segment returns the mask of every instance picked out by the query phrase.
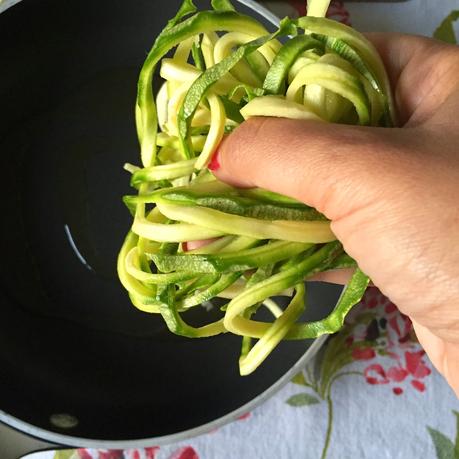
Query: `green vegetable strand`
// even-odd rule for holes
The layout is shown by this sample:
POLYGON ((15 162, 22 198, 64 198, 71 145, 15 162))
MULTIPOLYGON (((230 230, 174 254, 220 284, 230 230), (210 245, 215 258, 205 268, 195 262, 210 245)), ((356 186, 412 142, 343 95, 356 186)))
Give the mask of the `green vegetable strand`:
POLYGON ((208 337, 223 333, 241 336, 240 372, 244 375, 253 372, 282 340, 310 339, 340 330, 349 311, 361 298, 370 281, 336 239, 328 219, 315 209, 290 197, 259 188, 239 189, 218 181, 207 167, 221 140, 251 116, 270 116, 328 123, 358 124, 366 126, 388 127, 396 125, 395 111, 388 78, 381 60, 372 44, 361 34, 347 26, 324 18, 330 0, 312 0, 308 2, 309 15, 293 20, 286 17, 272 33, 256 20, 237 12, 229 0, 211 0, 211 10, 199 11, 191 0, 184 0, 175 17, 170 20, 156 39, 140 71, 135 110, 141 165, 126 164, 135 194, 122 198, 133 217, 133 223, 119 253, 117 264, 118 276, 133 305, 145 313, 160 314, 171 332, 189 338, 208 337), (318 273, 343 268, 355 270, 331 314, 320 320, 304 323, 306 281, 318 273), (196 326, 203 311, 201 305, 211 308, 214 303, 211 322, 196 326), (158 64, 163 82, 155 96, 152 80, 158 64), (265 307, 273 317, 271 321, 260 321, 257 312, 265 307), (291 297, 285 309, 274 301, 273 296, 291 297), (226 303, 216 308, 213 300, 218 298, 226 303))

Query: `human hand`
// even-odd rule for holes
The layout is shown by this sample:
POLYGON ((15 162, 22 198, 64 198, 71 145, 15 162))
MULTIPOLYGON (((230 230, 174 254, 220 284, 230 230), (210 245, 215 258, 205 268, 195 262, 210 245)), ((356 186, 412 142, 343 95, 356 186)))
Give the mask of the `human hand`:
MULTIPOLYGON (((399 114, 401 128, 369 128, 274 118, 254 118, 240 125, 219 147, 218 156, 212 163, 215 175, 222 180, 240 187, 261 187, 290 196, 318 209, 331 220, 332 229, 347 251, 376 285, 412 319, 417 336, 433 363, 459 395, 459 81, 459 48, 421 37, 392 34, 376 34, 369 36, 382 56, 391 79, 399 114)), ((330 274, 322 280, 334 280, 330 274)))

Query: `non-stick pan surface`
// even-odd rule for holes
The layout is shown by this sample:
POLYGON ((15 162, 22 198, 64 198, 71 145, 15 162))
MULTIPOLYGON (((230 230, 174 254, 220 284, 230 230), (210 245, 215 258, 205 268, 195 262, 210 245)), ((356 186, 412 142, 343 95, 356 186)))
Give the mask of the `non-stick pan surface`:
MULTIPOLYGON (((243 407, 278 382, 306 352, 312 342, 283 342, 253 375, 241 378, 237 369, 240 338, 227 335, 208 339, 188 340, 169 333, 160 317, 136 311, 117 280, 115 265, 117 252, 132 219, 120 199, 130 192, 128 175, 122 168, 123 162, 139 163, 134 117, 137 74, 154 39, 167 20, 174 15, 180 0, 155 1, 151 0, 25 0, 0 15, 0 172, 1 176, 0 345, 0 419, 49 440, 73 444, 89 444, 88 440, 122 442, 167 436, 206 425, 243 407)), ((309 290, 310 302, 307 320, 327 315, 335 303, 340 290, 329 285, 312 285, 309 290)), ((209 313, 203 309, 189 319, 197 322, 209 313)))

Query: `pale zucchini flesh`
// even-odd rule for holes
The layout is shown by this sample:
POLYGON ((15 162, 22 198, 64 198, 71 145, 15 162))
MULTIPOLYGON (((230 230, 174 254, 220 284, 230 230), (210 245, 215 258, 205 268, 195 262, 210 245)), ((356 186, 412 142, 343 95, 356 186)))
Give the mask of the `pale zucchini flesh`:
POLYGON ((176 16, 170 20, 153 45, 140 72, 135 113, 141 160, 139 165, 125 164, 137 194, 123 198, 133 217, 133 223, 119 254, 117 266, 119 278, 134 306, 145 313, 160 314, 171 332, 191 338, 210 337, 224 332, 242 336, 240 371, 243 375, 253 372, 283 339, 307 339, 338 331, 351 307, 361 299, 369 280, 336 239, 325 216, 295 199, 262 189, 238 189, 217 180, 207 167, 222 140, 244 120, 259 116, 295 119, 315 123, 347 123, 383 127, 396 125, 392 95, 385 69, 374 47, 363 35, 347 26, 324 18, 330 0, 308 0, 308 16, 295 19, 284 19, 273 33, 269 33, 257 20, 238 13, 228 0, 211 0, 212 10, 199 12, 191 0, 184 1, 176 16), (302 322, 300 317, 305 307, 305 280, 316 273, 339 268, 355 268, 355 273, 330 316, 314 322, 302 322), (214 298, 228 299, 219 318, 213 322, 195 327, 185 323, 182 313, 214 298), (273 318, 271 322, 257 320, 256 311, 261 307, 268 308, 273 318), (156 95, 152 83, 157 64, 164 81, 156 95), (270 298, 277 295, 292 297, 288 305, 283 309, 270 298))

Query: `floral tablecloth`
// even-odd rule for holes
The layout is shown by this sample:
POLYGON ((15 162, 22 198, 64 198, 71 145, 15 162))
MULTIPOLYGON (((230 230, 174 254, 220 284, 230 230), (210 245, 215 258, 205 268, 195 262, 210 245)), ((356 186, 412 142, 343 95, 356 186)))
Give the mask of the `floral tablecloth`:
MULTIPOLYGON (((444 380, 434 369, 416 339, 410 320, 399 312, 394 304, 373 287, 351 314, 344 329, 337 335, 330 338, 327 345, 312 363, 271 399, 262 406, 231 424, 205 435, 172 445, 134 450, 80 450, 39 453, 32 455, 37 459, 53 458, 58 459, 197 459, 332 458, 393 459, 430 458, 447 459, 459 458, 459 402, 444 380)), ((408 0, 403 2, 349 2, 334 1, 329 11, 330 15, 361 30, 391 30, 429 35, 453 42, 456 34, 454 22, 458 17, 459 0, 408 0)), ((293 16, 304 11, 304 0, 265 1, 266 6, 280 16, 293 16)))

